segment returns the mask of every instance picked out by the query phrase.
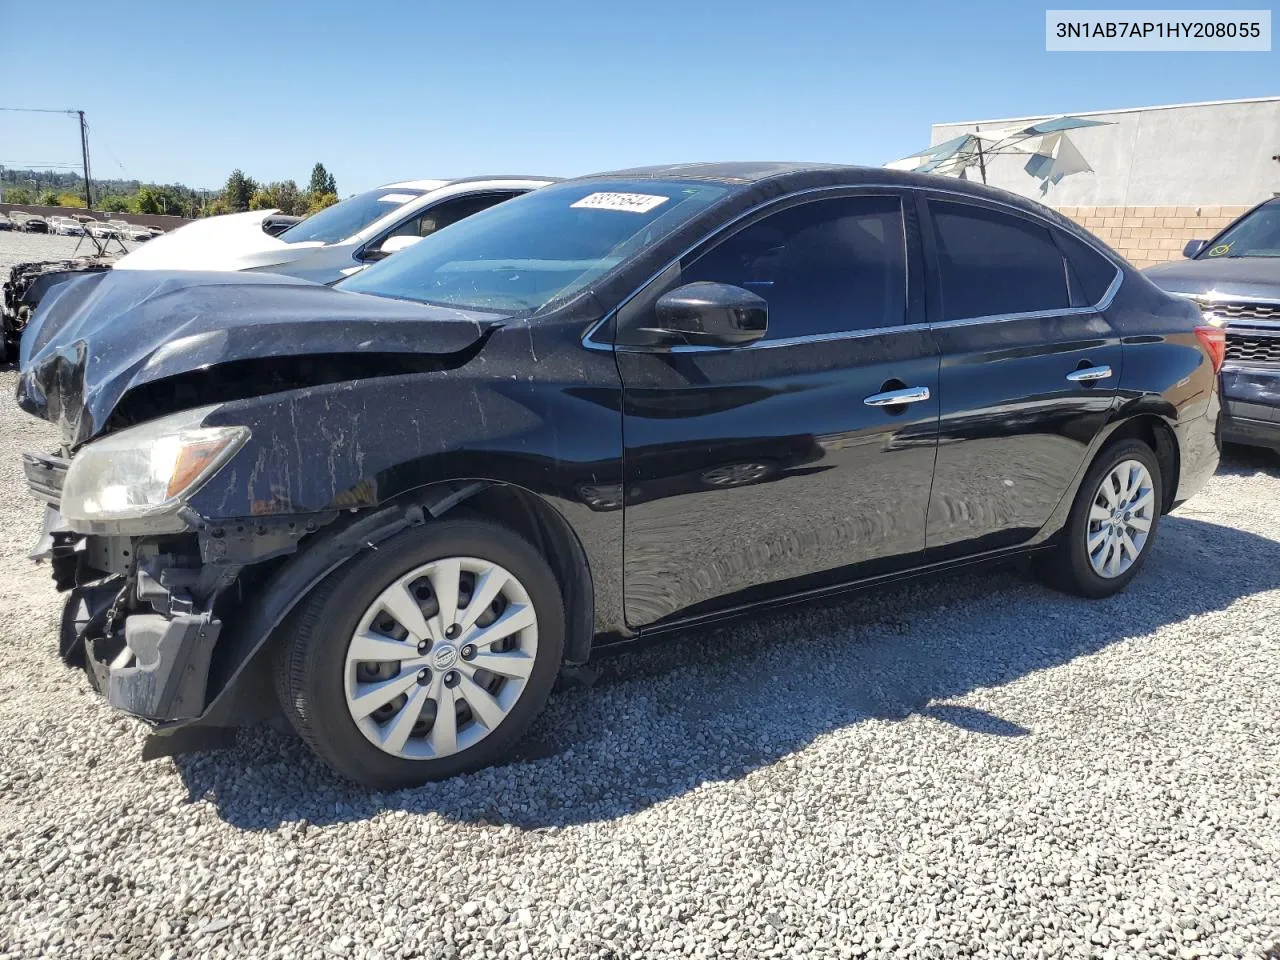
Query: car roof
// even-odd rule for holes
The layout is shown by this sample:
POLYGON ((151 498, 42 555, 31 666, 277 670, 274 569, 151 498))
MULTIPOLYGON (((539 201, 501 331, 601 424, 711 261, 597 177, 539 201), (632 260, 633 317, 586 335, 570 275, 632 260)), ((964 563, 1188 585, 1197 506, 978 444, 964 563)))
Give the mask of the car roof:
POLYGON ((472 182, 491 181, 541 181, 545 183, 557 182, 560 178, 541 175, 527 175, 497 174, 495 175, 480 175, 461 178, 434 180, 416 180, 396 182, 384 185, 377 189, 404 188, 430 191, 453 185, 472 182))
POLYGON ((862 186, 882 186, 927 189, 994 201, 1064 223, 1068 222, 1049 208, 1035 201, 1001 189, 962 179, 870 166, 778 161, 739 161, 733 162, 671 164, 624 169, 577 177, 574 181, 587 183, 595 180, 642 179, 665 180, 703 180, 739 189, 769 185, 769 190, 778 189, 783 192, 821 187, 862 186))

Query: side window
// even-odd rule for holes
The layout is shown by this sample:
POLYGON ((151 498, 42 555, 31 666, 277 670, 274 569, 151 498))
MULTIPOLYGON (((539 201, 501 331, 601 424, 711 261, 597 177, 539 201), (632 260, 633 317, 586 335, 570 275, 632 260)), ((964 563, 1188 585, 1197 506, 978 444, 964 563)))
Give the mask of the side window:
POLYGON ((394 229, 388 236, 405 236, 424 237, 456 222, 513 197, 519 195, 514 193, 493 193, 465 196, 443 201, 433 206, 394 229))
POLYGON ((755 292, 769 303, 768 340, 846 332, 904 324, 906 309, 905 238, 900 200, 895 197, 870 196, 821 200, 794 206, 758 221, 726 239, 681 269, 681 283, 712 281, 736 285, 755 292))
POLYGON ((1047 227, 983 207, 945 201, 928 200, 937 252, 942 316, 945 321, 1008 314, 1069 308, 1070 304, 1064 260, 1047 227))
POLYGON ((1079 306, 1092 306, 1100 302, 1117 275, 1118 269, 1113 263, 1084 241, 1064 231, 1058 231, 1056 235, 1060 245, 1066 254, 1072 270, 1073 282, 1080 294, 1076 299, 1079 306))

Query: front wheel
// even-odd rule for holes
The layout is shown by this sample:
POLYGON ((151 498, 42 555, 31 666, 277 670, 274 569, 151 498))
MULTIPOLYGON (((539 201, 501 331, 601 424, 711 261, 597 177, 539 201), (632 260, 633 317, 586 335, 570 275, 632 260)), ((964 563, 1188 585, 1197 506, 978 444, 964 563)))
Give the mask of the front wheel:
POLYGON ((1047 583, 1065 591, 1092 598, 1103 598, 1123 590, 1138 572, 1148 556, 1157 531, 1162 501, 1162 479, 1156 458, 1150 447, 1138 440, 1125 440, 1102 451, 1082 482, 1057 548, 1039 560, 1038 570, 1047 583))
POLYGON ((406 531, 378 545, 327 579, 293 616, 277 649, 275 679, 283 710, 306 743, 339 774, 377 789, 409 786, 483 767, 503 758, 528 728, 548 698, 562 659, 565 620, 558 585, 547 563, 531 545, 504 527, 480 519, 449 519, 406 531))

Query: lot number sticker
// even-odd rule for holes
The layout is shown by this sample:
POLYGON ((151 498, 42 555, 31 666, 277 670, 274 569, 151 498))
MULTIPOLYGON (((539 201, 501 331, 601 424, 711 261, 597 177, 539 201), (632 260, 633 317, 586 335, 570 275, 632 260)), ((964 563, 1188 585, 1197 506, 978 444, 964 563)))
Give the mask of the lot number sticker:
POLYGON ((629 193, 607 192, 599 192, 590 194, 571 204, 572 208, 598 209, 645 214, 666 202, 669 198, 664 196, 629 193))

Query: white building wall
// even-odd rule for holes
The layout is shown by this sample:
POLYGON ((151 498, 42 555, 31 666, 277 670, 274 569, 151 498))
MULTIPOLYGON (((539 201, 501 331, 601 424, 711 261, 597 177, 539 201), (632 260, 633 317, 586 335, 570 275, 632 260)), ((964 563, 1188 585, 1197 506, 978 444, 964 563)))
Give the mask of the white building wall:
MULTIPOLYGON (((1027 157, 999 156, 987 162, 987 183, 1057 206, 1115 207, 1150 206, 1252 205, 1280 191, 1280 116, 1280 96, 1245 100, 1072 114, 1107 121, 1113 125, 1072 130, 1068 134, 1095 172, 1074 174, 1047 188, 1022 170, 1027 157)), ((933 124, 931 146, 972 130, 1045 120, 1045 116, 933 124)))

